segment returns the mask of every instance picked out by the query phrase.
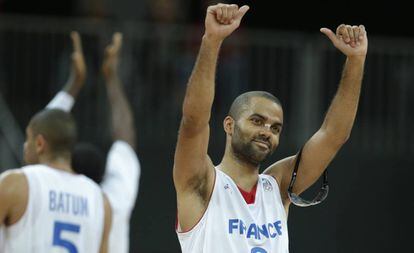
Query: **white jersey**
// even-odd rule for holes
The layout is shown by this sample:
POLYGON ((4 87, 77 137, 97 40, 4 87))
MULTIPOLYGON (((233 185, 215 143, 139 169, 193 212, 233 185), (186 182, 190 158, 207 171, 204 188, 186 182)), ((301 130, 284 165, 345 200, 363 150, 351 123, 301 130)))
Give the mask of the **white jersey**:
POLYGON ((48 167, 44 165, 23 166, 22 170, 27 179, 29 188, 28 203, 24 214, 18 222, 8 227, 4 227, 4 243, 2 253, 80 253, 95 253, 99 252, 103 234, 104 220, 104 205, 102 192, 96 183, 82 175, 76 175, 48 167))
POLYGON ((223 252, 246 253, 285 253, 289 252, 288 243, 287 216, 282 201, 278 185, 276 181, 273 177, 266 175, 259 175, 259 179, 256 192, 255 202, 252 204, 247 204, 236 184, 230 177, 220 170, 216 169, 216 174, 215 183, 210 201, 206 210, 200 221, 189 232, 181 232, 179 227, 177 232, 183 253, 212 253, 223 252))
POLYGON ((109 237, 109 253, 125 253, 129 252, 129 239, 130 217, 135 204, 138 190, 140 174, 140 165, 137 157, 134 151, 130 145, 123 141, 116 141, 112 146, 108 154, 105 174, 102 182, 101 187, 107 196, 112 208, 112 225, 109 237))
POLYGON ((4 252, 2 250, 2 248, 4 244, 4 231, 3 226, 0 226, 0 252, 4 252))
MULTIPOLYGON (((141 170, 139 161, 134 151, 130 145, 123 141, 115 141, 108 154, 104 177, 101 186, 107 197, 112 208, 112 224, 109 239, 109 253, 125 253, 129 252, 129 239, 130 217, 135 204, 137 195, 141 170)), ((66 92, 60 91, 45 108, 54 109, 60 109, 69 113, 75 102, 74 98, 66 92)))

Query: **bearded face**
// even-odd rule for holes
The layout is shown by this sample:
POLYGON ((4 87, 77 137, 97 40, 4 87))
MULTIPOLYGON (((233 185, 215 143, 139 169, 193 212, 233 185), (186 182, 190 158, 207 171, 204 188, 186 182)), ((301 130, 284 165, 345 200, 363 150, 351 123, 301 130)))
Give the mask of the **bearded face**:
POLYGON ((233 132, 231 135, 231 147, 234 155, 238 158, 256 166, 273 154, 279 143, 279 139, 282 128, 283 113, 280 106, 266 99, 255 99, 247 110, 240 115, 239 119, 235 120, 231 119, 233 124, 233 132))
POLYGON ((259 98, 252 99, 250 104, 240 115, 237 121, 230 117, 226 118, 233 126, 233 130, 231 134, 231 147, 234 154, 237 158, 245 161, 256 166, 258 165, 271 155, 272 155, 279 143, 280 132, 282 131, 283 113, 282 108, 277 104, 267 99, 259 98))
POLYGON ((268 138, 260 135, 253 136, 247 135, 249 134, 243 132, 241 128, 237 124, 235 125, 234 134, 231 143, 233 152, 237 157, 250 163, 256 166, 266 159, 274 152, 275 148, 271 148, 270 142, 268 138))

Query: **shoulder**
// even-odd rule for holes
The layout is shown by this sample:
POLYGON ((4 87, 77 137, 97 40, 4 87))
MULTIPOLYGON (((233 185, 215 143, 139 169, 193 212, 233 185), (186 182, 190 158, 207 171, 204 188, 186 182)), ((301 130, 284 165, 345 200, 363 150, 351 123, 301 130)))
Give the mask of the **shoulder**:
POLYGON ((21 169, 15 169, 4 172, 0 176, 0 202, 5 206, 15 206, 26 201, 27 201, 27 197, 29 188, 28 181, 24 173, 21 169))
POLYGON ((12 169, 5 172, 0 175, 0 186, 1 192, 13 190, 15 188, 20 188, 15 186, 20 186, 20 187, 25 184, 27 185, 27 179, 25 174, 22 169, 12 169))
POLYGON ((268 175, 272 177, 276 180, 279 185, 281 185, 283 178, 285 174, 290 172, 293 167, 294 163, 295 156, 290 156, 276 162, 268 167, 263 173, 264 175, 268 175))
POLYGON ((136 156, 135 151, 132 146, 128 143, 124 141, 120 140, 116 140, 112 145, 109 151, 109 153, 127 154, 130 155, 136 156))
POLYGON ((128 143, 124 141, 118 140, 113 143, 108 153, 107 160, 107 167, 116 166, 114 167, 120 166, 125 167, 138 167, 140 166, 138 158, 133 147, 128 144, 128 143))

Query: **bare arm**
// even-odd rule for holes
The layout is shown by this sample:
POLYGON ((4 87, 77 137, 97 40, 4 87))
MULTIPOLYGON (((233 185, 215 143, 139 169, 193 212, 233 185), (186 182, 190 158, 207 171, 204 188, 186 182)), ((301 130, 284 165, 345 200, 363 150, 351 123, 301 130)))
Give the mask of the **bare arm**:
POLYGON ((134 120, 131 108, 128 102, 122 87, 122 84, 119 77, 118 72, 119 55, 122 44, 122 33, 115 33, 112 42, 106 49, 104 62, 102 67, 106 85, 107 92, 111 108, 112 135, 114 140, 122 140, 126 142, 135 149, 136 134, 134 127, 134 120))
POLYGON ((67 112, 71 111, 75 101, 80 91, 84 85, 86 76, 86 67, 83 54, 80 36, 79 36, 78 32, 72 32, 71 36, 73 47, 73 51, 71 57, 71 68, 69 77, 66 83, 61 92, 56 95, 46 107, 50 109, 59 109, 63 110, 67 112))
POLYGON ((24 174, 17 170, 10 170, 0 175, 0 226, 5 225, 7 226, 15 223, 21 218, 25 211, 28 200, 28 183, 26 178, 24 174))
MULTIPOLYGON (((339 86, 335 96, 329 108, 321 127, 306 143, 303 149, 302 157, 299 168, 298 175, 293 191, 298 194, 304 191, 316 181, 327 167, 341 147, 349 138, 355 119, 361 90, 361 86, 368 43, 364 26, 348 26, 342 25, 338 27, 336 36, 330 29, 322 28, 321 32, 328 36, 335 46, 347 56, 339 86)), ((283 198, 288 201, 287 190, 291 178, 291 174, 296 160, 296 156, 292 156, 277 163, 271 166, 265 173, 271 174, 275 176, 281 184, 283 198)))
POLYGON ((207 153, 209 138, 209 123, 214 96, 214 92, 216 68, 219 51, 223 40, 233 32, 239 25, 242 18, 249 8, 245 5, 239 9, 237 5, 230 5, 218 4, 208 8, 205 21, 206 29, 202 41, 197 60, 188 83, 182 110, 183 113, 176 147, 173 174, 175 187, 177 192, 178 214, 181 228, 185 230, 193 226, 201 216, 205 209, 213 186, 214 174, 214 167, 207 153))
POLYGON ((214 95, 215 75, 217 58, 220 45, 221 44, 204 37, 202 42, 197 60, 192 74, 189 80, 183 105, 183 112, 175 155, 174 180, 177 190, 185 190, 187 183, 194 175, 201 174, 210 166, 207 154, 209 130, 209 123, 214 95), (189 151, 193 155, 187 155, 189 151))
POLYGON ((79 92, 83 86, 85 82, 86 76, 86 66, 83 53, 81 41, 80 37, 78 32, 72 32, 71 37, 73 45, 73 52, 71 58, 72 62, 70 74, 69 78, 63 89, 65 91, 69 94, 74 98, 76 98, 79 92))
POLYGON ((12 200, 9 188, 10 184, 9 180, 8 179, 5 174, 0 175, 0 204, 1 202, 0 209, 0 226, 6 224, 6 220, 7 220, 10 214, 10 212, 12 200))
POLYGON ((100 253, 107 253, 108 251, 109 240, 109 236, 111 228, 112 222, 112 210, 107 197, 104 194, 104 227, 101 245, 100 249, 100 253))

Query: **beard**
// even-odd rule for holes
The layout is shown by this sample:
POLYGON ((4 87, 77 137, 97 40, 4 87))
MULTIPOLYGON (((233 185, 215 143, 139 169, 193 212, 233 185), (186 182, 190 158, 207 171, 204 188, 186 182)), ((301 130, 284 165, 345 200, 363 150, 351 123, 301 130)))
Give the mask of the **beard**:
POLYGON ((273 154, 274 150, 270 148, 265 150, 263 150, 257 146, 254 142, 256 140, 269 142, 263 139, 263 137, 257 136, 253 138, 243 137, 243 133, 239 127, 235 125, 234 133, 231 142, 232 149, 234 154, 237 158, 253 165, 258 166, 271 155, 273 154))

